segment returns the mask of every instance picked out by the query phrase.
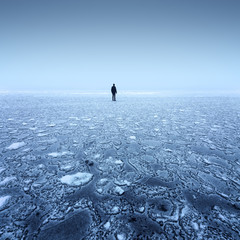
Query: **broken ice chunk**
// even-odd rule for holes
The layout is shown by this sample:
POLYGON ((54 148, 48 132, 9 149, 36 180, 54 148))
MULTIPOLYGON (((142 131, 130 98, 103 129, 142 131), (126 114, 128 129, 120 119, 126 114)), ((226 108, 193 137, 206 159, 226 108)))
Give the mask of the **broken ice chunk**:
POLYGON ((106 222, 104 225, 104 227, 107 231, 110 227, 110 222, 106 222))
POLYGON ((123 161, 121 160, 117 160, 116 159, 115 164, 119 165, 123 165, 123 161))
POLYGON ((24 142, 15 142, 17 143, 13 143, 8 147, 6 148, 9 150, 15 150, 20 148, 26 145, 24 142))
POLYGON ((115 189, 115 193, 119 195, 121 195, 125 192, 124 191, 121 187, 117 186, 115 189))
POLYGON ((136 140, 136 138, 137 137, 133 136, 128 137, 133 140, 136 140))
POLYGON ((79 186, 84 185, 88 183, 92 180, 93 176, 93 174, 89 173, 82 172, 78 172, 78 173, 71 175, 67 175, 62 177, 60 180, 62 183, 73 186, 79 186))
POLYGON ((114 215, 115 214, 119 213, 120 210, 118 206, 114 206, 111 211, 114 215))
POLYGON ((57 125, 53 123, 51 123, 45 126, 50 127, 55 127, 57 125))

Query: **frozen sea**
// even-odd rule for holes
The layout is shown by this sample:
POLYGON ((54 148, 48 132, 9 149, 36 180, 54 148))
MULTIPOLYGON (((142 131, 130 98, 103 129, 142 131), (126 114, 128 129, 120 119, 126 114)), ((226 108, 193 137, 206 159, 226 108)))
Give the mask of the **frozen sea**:
POLYGON ((158 96, 119 96, 116 102, 111 102, 111 95, 63 95, 59 96, 41 95, 6 95, 0 95, 0 239, 110 239, 126 240, 142 239, 240 239, 240 98, 220 97, 173 97, 165 98, 158 96))

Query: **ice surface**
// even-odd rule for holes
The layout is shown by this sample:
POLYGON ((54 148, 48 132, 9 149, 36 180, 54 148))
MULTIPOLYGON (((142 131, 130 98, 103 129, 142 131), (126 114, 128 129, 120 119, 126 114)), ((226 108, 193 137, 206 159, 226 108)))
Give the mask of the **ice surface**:
POLYGON ((50 156, 54 158, 61 157, 66 155, 70 155, 73 153, 65 151, 64 151, 62 152, 53 152, 48 154, 48 156, 50 156))
POLYGON ((11 197, 12 196, 0 196, 0 211, 1 209, 8 201, 11 197))
POLYGON ((16 179, 15 177, 6 177, 4 180, 0 181, 0 186, 4 185, 16 179))
POLYGON ((15 150, 20 148, 26 145, 24 142, 15 142, 17 143, 13 143, 8 147, 6 148, 9 150, 15 150))
POLYGON ((66 175, 64 176, 60 179, 62 183, 63 183, 73 186, 77 186, 84 185, 91 181, 93 177, 93 174, 89 173, 79 172, 78 173, 71 175, 66 175))
POLYGON ((1 104, 0 125, 0 239, 150 239, 240 239, 240 152, 239 148, 240 136, 239 132, 240 126, 240 98, 178 98, 119 96, 118 101, 114 103, 105 96, 87 96, 69 95, 59 96, 37 95, 0 95, 1 104))

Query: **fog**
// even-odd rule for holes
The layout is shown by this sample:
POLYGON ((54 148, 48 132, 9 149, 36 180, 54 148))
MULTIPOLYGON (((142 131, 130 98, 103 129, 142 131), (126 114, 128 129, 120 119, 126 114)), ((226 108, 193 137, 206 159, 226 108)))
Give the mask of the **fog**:
POLYGON ((1 31, 0 58, 0 91, 50 91, 107 92, 114 82, 120 91, 169 92, 178 92, 187 93, 191 92, 212 93, 226 92, 231 93, 239 93, 240 38, 239 25, 240 17, 238 13, 239 2, 235 1, 180 1, 165 2, 161 1, 123 1, 119 2, 105 1, 89 1, 85 2, 73 1, 0 1, 0 27, 1 31))

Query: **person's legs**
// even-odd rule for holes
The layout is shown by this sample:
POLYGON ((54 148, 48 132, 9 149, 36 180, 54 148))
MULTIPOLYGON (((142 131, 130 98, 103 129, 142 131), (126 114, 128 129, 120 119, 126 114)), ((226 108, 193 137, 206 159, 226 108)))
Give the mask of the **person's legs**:
POLYGON ((116 101, 116 95, 114 94, 112 94, 112 101, 116 101))

